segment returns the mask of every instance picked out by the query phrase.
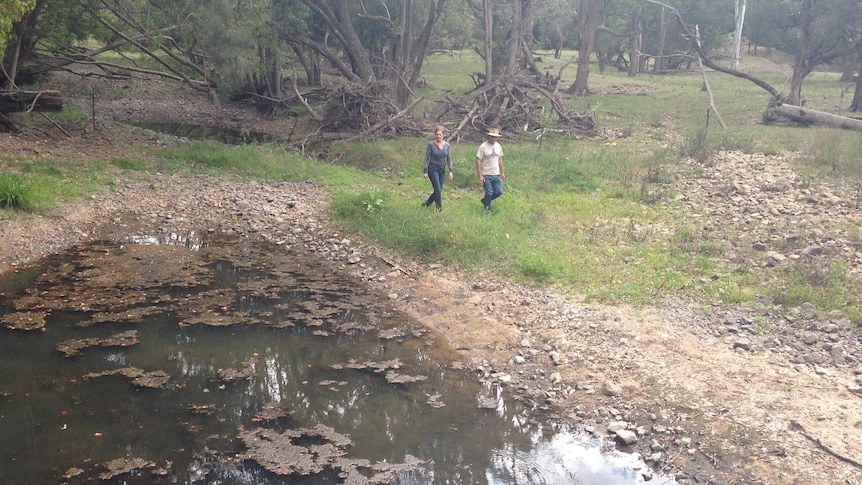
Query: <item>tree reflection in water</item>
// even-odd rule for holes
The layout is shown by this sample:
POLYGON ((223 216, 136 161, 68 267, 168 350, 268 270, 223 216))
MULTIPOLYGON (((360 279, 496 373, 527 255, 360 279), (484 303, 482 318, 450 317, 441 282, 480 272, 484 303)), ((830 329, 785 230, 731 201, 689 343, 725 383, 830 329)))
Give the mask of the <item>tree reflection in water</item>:
MULTIPOLYGON (((389 466, 417 457, 422 463, 412 471, 399 473, 400 483, 469 484, 640 483, 639 464, 631 456, 603 453, 599 444, 567 428, 545 423, 499 389, 486 389, 466 370, 452 368, 458 356, 414 322, 388 307, 386 299, 322 261, 277 247, 223 240, 209 241, 195 237, 138 238, 136 243, 99 242, 75 248, 20 272, 14 285, 0 282, 0 317, 6 321, 36 310, 46 312, 44 332, 5 330, 0 343, 0 393, 7 397, 0 399, 0 483, 80 483, 106 476, 128 483, 224 483, 249 484, 342 483, 332 466, 305 476, 282 477, 267 470, 280 466, 250 454, 239 437, 256 430, 263 439, 324 425, 351 440, 328 461, 352 460, 389 466), (75 338, 96 342, 127 330, 136 330, 140 343, 126 347, 85 347, 78 356, 64 358, 56 346, 75 338), (164 389, 140 389, 112 371, 121 368, 166 372, 170 376, 164 389), (289 411, 277 419, 261 419, 260 411, 274 405, 289 411), (83 379, 89 373, 107 373, 97 378, 83 379)), ((674 483, 656 477, 652 483, 674 483)))

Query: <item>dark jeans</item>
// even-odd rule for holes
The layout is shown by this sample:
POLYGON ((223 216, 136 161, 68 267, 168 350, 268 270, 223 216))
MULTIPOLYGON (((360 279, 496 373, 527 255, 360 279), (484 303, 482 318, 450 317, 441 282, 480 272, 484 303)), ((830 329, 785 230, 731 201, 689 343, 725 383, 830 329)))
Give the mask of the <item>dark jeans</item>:
POLYGON ((446 173, 446 168, 440 168, 428 167, 428 176, 433 188, 433 192, 429 197, 424 204, 426 206, 430 206, 432 202, 435 204, 438 210, 442 210, 442 190, 446 173))
POLYGON ((490 209, 491 205, 491 201, 503 194, 503 179, 498 175, 485 175, 483 187, 486 195, 482 198, 482 202, 486 209, 490 209))

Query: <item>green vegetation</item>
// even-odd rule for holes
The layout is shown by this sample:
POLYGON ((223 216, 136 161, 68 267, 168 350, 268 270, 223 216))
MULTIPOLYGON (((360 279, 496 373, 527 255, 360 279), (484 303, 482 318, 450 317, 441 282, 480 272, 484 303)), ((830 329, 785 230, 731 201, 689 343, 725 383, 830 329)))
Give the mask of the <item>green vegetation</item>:
POLYGON ((4 173, 0 175, 0 207, 18 209, 31 210, 35 207, 34 198, 35 197, 32 180, 15 173, 4 173))
POLYGON ((105 171, 106 165, 103 161, 96 159, 83 164, 79 162, 42 158, 29 158, 18 160, 5 160, 0 157, 0 209, 35 211, 50 209, 56 206, 59 201, 70 200, 112 186, 115 179, 105 171))
MULTIPOLYGON (((330 163, 322 163, 281 148, 251 144, 229 148, 206 142, 160 151, 146 158, 49 165, 26 160, 0 160, 20 175, 3 177, 10 186, 33 180, 21 195, 6 196, 5 207, 44 208, 44 202, 27 202, 27 198, 46 192, 35 187, 48 180, 55 186, 76 187, 77 195, 106 188, 115 177, 141 177, 148 171, 199 173, 273 181, 306 179, 329 187, 334 195, 332 210, 334 223, 375 243, 423 262, 436 262, 473 271, 491 272, 586 298, 643 305, 681 294, 706 302, 753 304, 755 295, 766 295, 787 307, 810 302, 823 312, 836 311, 862 323, 862 279, 850 276, 846 263, 788 263, 780 269, 729 263, 727 242, 735 236, 722 227, 704 230, 704 220, 680 202, 676 178, 683 173, 693 177, 721 149, 778 155, 794 152, 805 184, 814 186, 825 180, 838 180, 862 194, 862 135, 853 132, 768 125, 759 123, 770 95, 747 81, 710 72, 710 85, 728 130, 722 130, 713 113, 707 116, 707 99, 699 73, 634 77, 609 69, 599 74, 597 67, 590 83, 595 95, 570 101, 578 110, 594 110, 598 125, 613 136, 581 139, 546 138, 539 142, 515 142, 503 135, 507 174, 506 192, 490 214, 483 211, 475 170, 475 150, 480 140, 452 140, 455 178, 444 185, 444 213, 420 207, 431 186, 420 174, 426 139, 403 138, 382 142, 335 143, 328 148, 330 163), (688 156, 696 163, 680 163, 688 156)), ((428 82, 421 95, 432 101, 445 91, 470 89, 462 83, 476 60, 474 53, 457 56, 432 56, 427 64, 428 82)), ((812 75, 804 88, 811 108, 834 111, 846 95, 833 72, 812 75)), ((778 84, 787 75, 763 58, 743 58, 744 67, 778 84)), ((846 238, 862 248, 862 229, 834 221, 846 238)), ((542 53, 552 73, 564 62, 542 53)), ((575 72, 566 72, 564 78, 570 82, 575 72)))

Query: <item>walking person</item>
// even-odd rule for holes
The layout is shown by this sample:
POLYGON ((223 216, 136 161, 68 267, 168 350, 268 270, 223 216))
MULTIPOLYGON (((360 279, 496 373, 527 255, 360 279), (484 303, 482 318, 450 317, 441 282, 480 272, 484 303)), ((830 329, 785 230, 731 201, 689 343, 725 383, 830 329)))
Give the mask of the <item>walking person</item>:
POLYGON ((445 128, 441 125, 435 126, 435 139, 429 142, 427 147, 424 161, 423 174, 424 178, 430 180, 434 191, 422 205, 424 207, 429 207, 432 203, 436 205, 438 211, 442 212, 442 191, 447 169, 448 167, 448 176, 451 181, 454 177, 450 143, 444 140, 445 128))
POLYGON ((498 140, 501 136, 498 128, 491 128, 487 134, 487 140, 479 146, 476 159, 476 166, 479 184, 483 186, 484 190, 484 196, 481 201, 486 211, 491 211, 491 202, 498 197, 503 194, 503 182, 505 175, 503 156, 503 150, 498 140))

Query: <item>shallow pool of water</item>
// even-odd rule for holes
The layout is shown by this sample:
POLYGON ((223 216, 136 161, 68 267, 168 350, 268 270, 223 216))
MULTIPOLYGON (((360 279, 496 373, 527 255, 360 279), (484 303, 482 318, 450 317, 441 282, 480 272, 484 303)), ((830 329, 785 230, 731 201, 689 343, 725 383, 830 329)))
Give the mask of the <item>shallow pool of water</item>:
MULTIPOLYGON (((645 466, 634 456, 616 452, 565 424, 543 422, 500 389, 481 384, 452 351, 417 324, 387 306, 386 300, 327 264, 272 245, 249 245, 229 240, 205 241, 193 236, 140 239, 148 244, 103 241, 81 246, 0 278, 0 317, 5 325, 0 343, 0 483, 177 483, 226 484, 343 483, 348 477, 369 483, 452 484, 640 484, 645 466)), ((658 475, 650 483, 675 483, 658 475)))

